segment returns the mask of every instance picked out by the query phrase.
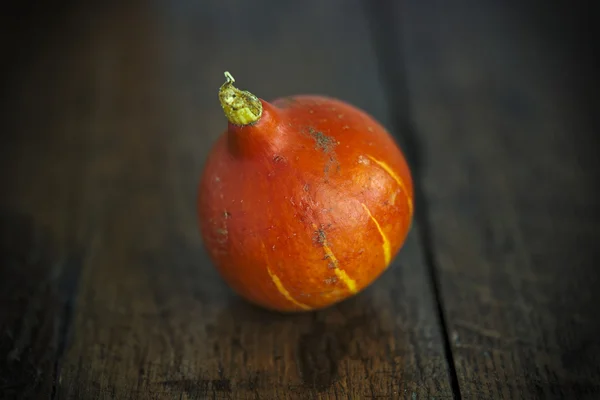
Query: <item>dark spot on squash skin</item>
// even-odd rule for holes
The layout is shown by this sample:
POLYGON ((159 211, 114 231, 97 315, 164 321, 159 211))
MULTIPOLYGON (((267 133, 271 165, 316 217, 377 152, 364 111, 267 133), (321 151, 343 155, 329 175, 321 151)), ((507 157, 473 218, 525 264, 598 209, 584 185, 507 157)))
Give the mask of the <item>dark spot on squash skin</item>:
POLYGON ((309 184, 305 184, 303 188, 304 191, 307 192, 309 191, 309 184))
POLYGON ((323 229, 319 229, 313 233, 313 242, 316 243, 317 243, 322 246, 323 245, 325 244, 326 240, 326 235, 324 230, 323 229))
POLYGON ((326 155, 328 155, 328 159, 325 164, 324 171, 325 176, 325 180, 327 183, 327 178, 332 166, 335 164, 336 166, 336 172, 340 172, 340 165, 337 160, 335 152, 335 147, 339 144, 336 140, 330 136, 325 135, 324 133, 316 130, 312 127, 308 127, 308 134, 314 139, 315 143, 315 149, 321 151, 326 155))
POLYGON ((338 144, 332 137, 326 135, 319 131, 317 131, 313 128, 309 126, 308 131, 315 141, 315 148, 322 151, 327 154, 328 154, 334 151, 334 147, 338 144))
POLYGON ((231 217, 231 213, 227 212, 229 211, 224 211, 223 216, 225 219, 229 219, 231 217))
POLYGON ((285 161, 284 157, 279 155, 275 155, 273 158, 273 162, 277 163, 281 163, 285 161))
MULTIPOLYGON (((337 268, 337 264, 333 261, 329 261, 327 265, 328 268, 331 269, 335 269, 337 268)), ((325 260, 329 260, 331 256, 327 255, 323 258, 325 260)))
POLYGON ((339 172, 340 170, 340 166, 336 159, 332 156, 330 156, 329 159, 324 168, 325 175, 327 175, 329 172, 333 164, 336 164, 336 172, 340 173, 339 172))
MULTIPOLYGON (((327 236, 325 230, 331 227, 331 223, 326 226, 322 224, 317 230, 313 232, 313 243, 320 246, 324 248, 327 246, 327 236)), ((322 259, 328 262, 326 266, 330 269, 334 269, 338 268, 338 264, 332 254, 328 250, 322 259)))
MULTIPOLYGON (((322 229, 318 229, 320 230, 315 231, 313 235, 313 242, 318 245, 323 246, 326 244, 326 235, 324 230, 322 229)), ((327 254, 323 256, 322 260, 327 261, 328 261, 327 266, 330 269, 336 269, 337 267, 336 263, 332 260, 331 260, 331 255, 327 254)))

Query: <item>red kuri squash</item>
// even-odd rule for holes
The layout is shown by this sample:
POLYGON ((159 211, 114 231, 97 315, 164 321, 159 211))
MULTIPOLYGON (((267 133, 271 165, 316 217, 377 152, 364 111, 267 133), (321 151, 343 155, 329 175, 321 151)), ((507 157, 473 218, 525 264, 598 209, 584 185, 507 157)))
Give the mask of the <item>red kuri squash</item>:
POLYGON ((220 87, 219 98, 228 122, 227 128, 214 145, 207 159, 199 185, 197 208, 201 233, 210 258, 228 285, 246 300, 268 309, 287 312, 313 310, 329 306, 356 294, 371 284, 384 272, 403 245, 411 226, 413 215, 413 182, 405 157, 385 128, 364 111, 342 101, 322 96, 297 95, 268 102, 233 86, 234 80, 226 71, 227 81, 220 87))

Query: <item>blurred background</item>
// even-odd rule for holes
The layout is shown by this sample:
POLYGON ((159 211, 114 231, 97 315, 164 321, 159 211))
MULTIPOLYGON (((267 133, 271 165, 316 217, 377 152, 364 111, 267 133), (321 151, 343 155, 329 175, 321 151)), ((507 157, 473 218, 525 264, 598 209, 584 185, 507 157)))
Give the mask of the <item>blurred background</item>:
POLYGON ((0 389, 17 398, 44 396, 82 398, 170 396, 185 392, 190 397, 256 392, 268 398, 321 395, 421 396, 479 398, 597 398, 600 394, 596 314, 598 273, 598 111, 597 13, 589 2, 403 1, 112 1, 6 2, 0 15, 0 100, 0 212, 2 216, 2 264, 0 268, 0 355, 0 389), (241 87, 265 99, 308 93, 337 97, 369 112, 390 130, 409 158, 417 188, 417 212, 411 237, 390 271, 363 295, 329 311, 287 319, 270 316, 240 303, 209 265, 197 228, 195 206, 196 187, 206 155, 226 124, 216 95, 228 69, 241 87))

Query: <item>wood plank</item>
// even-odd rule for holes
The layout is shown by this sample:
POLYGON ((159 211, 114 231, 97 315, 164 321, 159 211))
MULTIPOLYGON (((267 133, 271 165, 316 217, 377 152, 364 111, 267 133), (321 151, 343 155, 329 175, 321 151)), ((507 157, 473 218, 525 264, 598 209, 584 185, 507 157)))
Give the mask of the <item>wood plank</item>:
MULTIPOLYGON (((65 57, 73 51, 72 42, 62 42, 62 35, 70 32, 62 4, 55 4, 54 12, 46 14, 48 19, 39 18, 40 7, 27 8, 13 4, 2 15, 3 62, 0 72, 2 81, 0 93, 0 214, 0 359, 0 399, 28 399, 51 398, 55 392, 60 361, 69 337, 74 296, 82 263, 83 251, 73 240, 75 218, 77 210, 72 201, 79 185, 77 167, 81 161, 76 152, 79 140, 69 121, 77 104, 68 79, 46 80, 47 76, 60 70, 65 57), (64 157, 65 148, 74 151, 73 155, 64 157), (48 47, 53 49, 52 55, 47 52, 48 47), (47 32, 41 35, 38 29, 47 32)), ((78 75, 73 67, 71 77, 78 75)))
POLYGON ((72 304, 70 300, 77 281, 77 272, 81 263, 80 257, 75 253, 69 258, 61 254, 57 246, 57 240, 29 214, 24 214, 14 210, 3 208, 0 212, 0 310, 0 352, 3 356, 0 366, 0 399, 26 399, 49 398, 55 390, 58 363, 64 350, 64 339, 68 334, 72 304))
POLYGON ((362 11, 355 1, 253 4, 239 1, 208 1, 202 2, 127 3, 114 6, 92 2, 70 9, 70 18, 50 35, 26 70, 12 70, 10 80, 15 103, 5 110, 7 128, 19 127, 2 148, 2 167, 17 175, 5 174, 6 203, 32 215, 51 231, 66 255, 73 248, 81 248, 82 266, 71 341, 65 342, 66 356, 54 366, 58 372, 56 398, 332 398, 336 397, 371 398, 451 397, 431 287, 423 268, 422 247, 415 233, 386 275, 362 295, 328 310, 304 315, 283 317, 252 308, 232 294, 211 266, 201 246, 194 208, 196 183, 210 145, 226 125, 215 96, 224 70, 230 70, 241 84, 267 99, 297 93, 319 93, 340 97, 366 109, 389 127, 388 111, 362 11))
POLYGON ((584 21, 570 5, 542 11, 529 2, 518 7, 498 2, 449 2, 433 1, 405 2, 405 8, 393 11, 403 18, 404 34, 396 37, 406 49, 406 60, 416 134, 421 139, 422 168, 419 180, 427 197, 432 241, 458 381, 462 398, 543 399, 568 398, 588 399, 600 397, 600 347, 597 339, 600 326, 596 310, 600 297, 597 287, 600 277, 597 265, 600 222, 598 183, 600 179, 596 158, 598 123, 595 87, 598 69, 591 62, 584 21))

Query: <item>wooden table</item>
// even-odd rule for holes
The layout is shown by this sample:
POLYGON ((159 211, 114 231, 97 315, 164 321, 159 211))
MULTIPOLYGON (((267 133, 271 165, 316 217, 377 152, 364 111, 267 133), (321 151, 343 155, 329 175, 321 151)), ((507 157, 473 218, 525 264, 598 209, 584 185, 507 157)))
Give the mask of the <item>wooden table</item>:
POLYGON ((0 152, 0 391, 4 398, 99 399, 317 399, 366 398, 439 399, 600 399, 600 370, 599 173, 596 167, 598 124, 594 75, 598 75, 585 37, 585 11, 556 6, 533 7, 533 3, 416 1, 408 2, 207 0, 167 2, 127 2, 117 6, 102 2, 13 5, 3 16, 2 110, 0 152), (298 93, 317 93, 334 96, 364 108, 388 127, 411 160, 417 191, 415 224, 407 243, 384 276, 363 293, 328 310, 292 316, 277 315, 250 306, 230 292, 208 260, 198 232, 195 209, 196 185, 208 150, 226 124, 216 95, 226 69, 232 72, 240 85, 267 99, 298 93))

